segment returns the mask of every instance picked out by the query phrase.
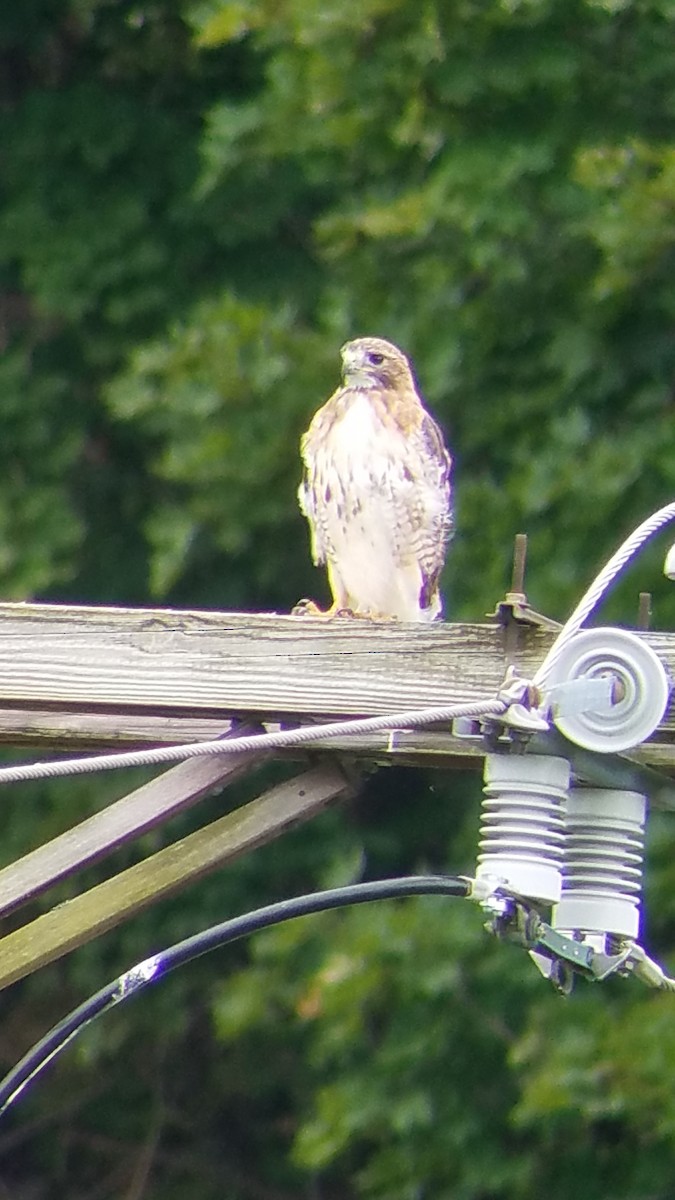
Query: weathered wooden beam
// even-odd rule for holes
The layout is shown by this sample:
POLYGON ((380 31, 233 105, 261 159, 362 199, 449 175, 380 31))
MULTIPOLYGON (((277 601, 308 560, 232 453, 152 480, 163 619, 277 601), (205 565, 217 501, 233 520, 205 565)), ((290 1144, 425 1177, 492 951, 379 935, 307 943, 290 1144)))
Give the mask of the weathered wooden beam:
POLYGON ((174 893, 243 853, 254 849, 310 817, 333 800, 351 791, 351 785, 337 765, 325 763, 275 787, 252 802, 178 841, 108 880, 60 905, 0 940, 0 988, 5 987, 120 924, 158 900, 174 893))
POLYGON ((175 744, 183 741, 212 740, 221 736, 230 726, 229 714, 211 715, 207 712, 178 713, 150 712, 140 708, 127 711, 119 706, 98 706, 101 711, 93 711, 82 705, 68 705, 57 700, 49 709, 30 703, 4 707, 0 701, 0 745, 33 746, 47 748, 90 751, 97 749, 121 750, 149 745, 175 744))
MULTIPOLYGON (((201 717, 219 720, 230 715, 261 714, 268 718, 301 713, 372 714, 421 705, 476 698, 492 692, 502 681, 505 662, 501 629, 495 625, 371 623, 363 620, 159 610, 88 608, 42 605, 0 605, 0 704, 3 709, 30 708, 63 712, 70 706, 96 714, 201 717)), ((525 633, 522 650, 524 666, 536 667, 552 639, 534 630, 525 633)))
MULTIPOLYGON (((512 622, 507 637, 499 624, 434 623, 428 626, 264 614, 242 614, 169 610, 71 607, 52 605, 0 604, 0 743, 89 749, 210 739, 224 733, 232 716, 275 722, 380 714, 405 708, 475 700, 495 693, 512 661, 524 675, 532 675, 552 643, 556 631, 512 622)), ((674 763, 675 711, 672 704, 656 739, 639 750, 645 762, 674 763)), ((675 634, 652 632, 639 634, 655 649, 675 678, 675 634)), ((355 753, 381 752, 384 740, 354 746, 355 753)), ((449 760, 455 757, 447 744, 442 752, 449 760)))

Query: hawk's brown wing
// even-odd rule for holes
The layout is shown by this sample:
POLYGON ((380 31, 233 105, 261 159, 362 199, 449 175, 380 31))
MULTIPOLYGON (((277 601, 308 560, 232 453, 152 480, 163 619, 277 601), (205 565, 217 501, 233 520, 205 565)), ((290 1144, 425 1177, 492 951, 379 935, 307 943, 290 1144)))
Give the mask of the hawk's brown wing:
POLYGON ((453 531, 452 495, 450 478, 452 462, 439 427, 431 416, 424 410, 418 433, 420 462, 424 464, 425 484, 439 493, 439 508, 420 553, 419 559, 423 580, 420 596, 420 608, 428 608, 437 590, 439 578, 445 562, 447 547, 453 531))

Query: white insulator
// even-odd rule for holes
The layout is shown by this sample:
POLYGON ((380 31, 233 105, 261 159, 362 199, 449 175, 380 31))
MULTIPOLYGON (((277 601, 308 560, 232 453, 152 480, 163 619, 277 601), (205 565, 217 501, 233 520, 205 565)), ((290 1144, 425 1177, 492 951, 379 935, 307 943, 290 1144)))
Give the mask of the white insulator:
POLYGON ((586 707, 577 712, 554 713, 555 724, 566 737, 582 747, 602 753, 619 752, 638 745, 653 733, 662 720, 669 700, 670 684, 663 665, 651 647, 630 631, 610 627, 583 630, 570 639, 557 658, 549 677, 549 685, 610 677, 614 681, 615 699, 609 706, 586 707))
POLYGON ((646 799, 640 793, 615 789, 576 788, 571 791, 567 804, 563 883, 561 900, 554 910, 552 921, 554 928, 561 930, 613 934, 633 938, 638 936, 639 926, 646 799))
POLYGON ((564 808, 569 782, 570 767, 566 759, 551 756, 491 754, 486 756, 484 774, 485 785, 482 805, 477 877, 504 884, 523 897, 552 904, 560 899, 564 834, 564 808))

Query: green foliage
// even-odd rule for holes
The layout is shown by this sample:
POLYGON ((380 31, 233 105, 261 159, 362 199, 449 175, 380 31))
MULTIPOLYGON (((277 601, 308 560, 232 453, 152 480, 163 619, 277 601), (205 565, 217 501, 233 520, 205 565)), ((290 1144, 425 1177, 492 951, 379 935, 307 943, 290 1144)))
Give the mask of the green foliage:
MULTIPOLYGON (((254 293, 263 325, 291 312, 296 343, 274 385, 297 396, 297 423, 336 382, 336 370, 322 374, 322 391, 307 365, 316 355, 317 326, 326 365, 344 336, 363 330, 385 333, 413 352, 424 391, 448 428, 458 455, 459 534, 448 572, 452 611, 466 616, 482 610, 502 588, 511 535, 520 526, 530 531, 538 601, 561 616, 579 592, 581 561, 592 565, 645 510, 669 497, 673 479, 671 284, 672 231, 669 204, 670 59, 659 46, 672 22, 672 12, 651 4, 619 11, 585 3, 413 7, 405 0, 376 0, 353 7, 337 0, 330 4, 208 6, 194 12, 200 43, 252 46, 265 62, 265 82, 246 98, 226 98, 210 108, 205 129, 200 193, 227 214, 219 235, 232 249, 229 277, 242 301, 254 293), (583 514, 590 510, 615 537, 602 549, 583 514), (275 269, 261 294, 259 264, 269 255, 275 269)), ((161 380, 165 405, 186 406, 169 372, 161 380)), ((160 561, 167 554, 162 524, 149 530, 160 561)), ((210 318, 199 306, 188 327, 197 338, 210 318)), ((290 523, 294 512, 293 488, 278 498, 290 523)), ((302 566, 291 549, 291 579, 302 578, 302 566)), ((232 489, 223 520, 229 521, 238 501, 232 489)), ((144 368, 131 363, 126 387, 144 368)), ((181 549, 174 567, 190 557, 181 549)), ((292 454, 289 427, 283 445, 292 454)), ((268 470, 261 447, 259 471, 268 470)))
MULTIPOLYGON (((297 508, 298 438, 315 406, 337 385, 339 344, 358 332, 387 335, 412 354, 424 394, 446 428, 456 457, 457 535, 445 577, 449 615, 480 618, 505 589, 514 532, 529 531, 531 600, 563 617, 590 576, 636 521, 672 497, 675 472, 673 285, 675 258, 675 9, 669 0, 218 0, 25 1, 0 12, 0 346, 0 585, 3 596, 287 609, 302 594, 326 595, 309 561, 307 533, 297 508)), ((471 907, 437 900, 372 906, 283 927, 190 968, 90 1032, 16 1111, 0 1178, 7 1191, 57 1199, 95 1194, 240 1200, 349 1197, 371 1200, 567 1200, 641 1200, 671 1195, 674 1130, 670 1001, 642 995, 633 983, 582 990, 567 1004, 552 996, 524 954, 488 942, 471 907)), ((135 960, 228 914, 365 871, 376 876, 428 866, 470 871, 476 835, 476 781, 389 771, 374 776, 349 811, 330 813, 7 994, 0 1051, 6 1066, 67 1008, 135 960)), ((72 823, 125 785, 97 780, 32 793, 1 811, 6 859, 72 823)), ((675 944, 672 818, 650 819, 648 944, 667 959, 675 944)), ((654 588, 657 622, 672 625, 675 602, 660 578, 661 544, 616 594, 610 612, 630 623, 639 588, 654 588)), ((222 809, 220 798, 172 824, 172 837, 222 809)), ((121 852, 114 866, 135 860, 145 847, 121 852)))
MULTIPOLYGON (((200 303, 184 325, 176 326, 169 338, 141 347, 131 359, 131 369, 108 389, 108 399, 117 416, 133 422, 150 446, 157 447, 149 466, 164 486, 149 518, 147 533, 154 550, 151 583, 156 594, 164 595, 188 569, 211 565, 218 554, 223 554, 225 575, 218 580, 219 595, 232 607, 246 603, 252 588, 260 603, 278 600, 280 582, 293 589, 293 579, 280 581, 279 543, 304 542, 304 533, 292 503, 300 476, 296 459, 286 451, 297 442, 305 419, 292 372, 299 366, 319 390, 327 374, 324 342, 304 329, 290 306, 274 310, 226 296, 200 303), (248 564, 249 595, 242 591, 240 564, 248 564)), ((287 606, 293 604, 294 592, 287 591, 287 606)))

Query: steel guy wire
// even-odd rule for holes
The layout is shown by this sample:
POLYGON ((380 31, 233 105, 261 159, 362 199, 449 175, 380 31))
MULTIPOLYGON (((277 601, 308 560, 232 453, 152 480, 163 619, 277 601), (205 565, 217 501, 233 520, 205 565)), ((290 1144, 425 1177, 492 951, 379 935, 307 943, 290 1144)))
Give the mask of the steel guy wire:
POLYGON ((542 690, 552 669, 559 659, 569 641, 576 635, 590 614, 604 596, 611 585, 632 558, 653 535, 675 518, 675 501, 664 506, 642 522, 623 542, 595 578, 569 617, 534 675, 533 682, 542 690))
POLYGON ((481 701, 410 710, 368 718, 359 718, 305 726, 289 730, 155 748, 145 750, 113 753, 70 759, 23 764, 0 768, 0 784, 93 773, 98 771, 173 763, 204 756, 275 750, 308 744, 325 738, 368 734, 399 729, 411 729, 434 723, 446 723, 460 717, 500 716, 510 706, 507 699, 487 698, 481 701))

